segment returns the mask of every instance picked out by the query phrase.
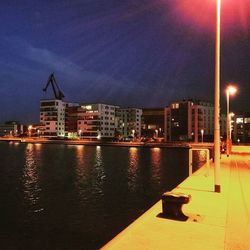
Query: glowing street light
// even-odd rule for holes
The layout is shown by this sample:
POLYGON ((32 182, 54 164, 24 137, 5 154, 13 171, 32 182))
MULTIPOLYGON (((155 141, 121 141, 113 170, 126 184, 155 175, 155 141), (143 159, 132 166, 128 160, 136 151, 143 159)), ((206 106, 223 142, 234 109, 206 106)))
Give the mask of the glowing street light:
POLYGON ((203 144, 203 141, 204 129, 201 129, 201 141, 203 144))
POLYGON ((78 132, 79 137, 81 138, 82 129, 81 131, 81 128, 78 132))
POLYGON ((216 36, 215 57, 215 81, 214 102, 214 165, 215 163, 214 172, 214 191, 219 193, 221 192, 220 179, 220 28, 221 4, 221 0, 217 0, 216 5, 216 36))
POLYGON ((158 131, 159 130, 155 129, 155 137, 158 138, 158 131))
POLYGON ((231 85, 227 87, 226 92, 227 109, 227 113, 226 126, 226 151, 227 157, 228 157, 230 153, 231 141, 231 116, 229 112, 229 107, 230 95, 234 95, 237 91, 237 88, 231 85))
POLYGON ((33 128, 32 125, 29 125, 28 127, 28 131, 29 137, 31 137, 32 129, 33 128))

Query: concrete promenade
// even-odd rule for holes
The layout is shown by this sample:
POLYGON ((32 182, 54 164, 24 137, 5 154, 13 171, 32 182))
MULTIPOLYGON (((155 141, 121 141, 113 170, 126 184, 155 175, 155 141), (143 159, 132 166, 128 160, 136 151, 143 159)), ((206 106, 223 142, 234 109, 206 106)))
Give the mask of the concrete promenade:
POLYGON ((183 222, 157 217, 157 215, 162 212, 161 200, 101 249, 114 249, 119 250, 124 249, 128 250, 139 249, 150 249, 154 250, 161 249, 195 249, 199 250, 212 249, 230 249, 234 250, 243 249, 250 249, 250 154, 247 154, 244 149, 240 148, 243 153, 237 151, 237 147, 233 148, 234 153, 229 158, 222 154, 221 163, 221 193, 217 193, 213 192, 214 188, 213 171, 213 164, 210 164, 210 169, 204 167, 195 173, 173 190, 187 194, 191 194, 192 198, 189 203, 183 206, 184 213, 189 216, 188 220, 183 222))

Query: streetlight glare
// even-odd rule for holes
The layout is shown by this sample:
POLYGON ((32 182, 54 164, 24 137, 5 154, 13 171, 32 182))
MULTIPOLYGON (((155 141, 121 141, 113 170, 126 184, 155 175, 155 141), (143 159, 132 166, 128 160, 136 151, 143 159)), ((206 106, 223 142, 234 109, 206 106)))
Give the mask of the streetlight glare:
POLYGON ((233 86, 232 87, 231 85, 227 87, 226 91, 230 94, 232 95, 236 93, 237 92, 237 88, 233 86))
MULTIPOLYGON (((182 20, 184 24, 188 24, 188 28, 190 25, 198 31, 204 32, 204 29, 209 30, 213 33, 214 27, 214 22, 210 22, 212 21, 215 15, 215 5, 217 2, 217 0, 181 0, 175 1, 159 0, 163 2, 170 2, 172 10, 173 8, 175 13, 176 12, 178 17, 182 20)), ((221 7, 223 10, 223 17, 222 24, 224 33, 231 33, 233 29, 247 31, 250 23, 250 0, 219 0, 221 7)))
POLYGON ((227 126, 226 141, 226 152, 228 157, 231 151, 232 140, 231 139, 231 132, 232 132, 231 128, 232 118, 234 115, 233 113, 230 113, 230 108, 229 110, 230 102, 230 95, 232 95, 236 93, 237 92, 237 88, 235 86, 231 85, 230 85, 226 88, 226 92, 227 110, 227 121, 226 128, 227 126))

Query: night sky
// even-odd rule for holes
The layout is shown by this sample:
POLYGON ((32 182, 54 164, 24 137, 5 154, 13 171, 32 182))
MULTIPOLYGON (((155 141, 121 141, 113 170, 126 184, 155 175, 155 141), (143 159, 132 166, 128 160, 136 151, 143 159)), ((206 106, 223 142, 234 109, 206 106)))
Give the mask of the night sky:
MULTIPOLYGON (((18 120, 24 122, 37 122, 39 118, 39 102, 41 98, 51 97, 51 88, 46 95, 42 90, 45 86, 50 73, 54 72, 58 83, 66 97, 65 101, 86 103, 91 102, 101 102, 125 106, 144 107, 164 107, 174 100, 193 98, 213 101, 214 79, 215 0, 64 0, 37 0, 21 1, 0 1, 0 73, 1 77, 0 122, 8 120, 18 120)), ((239 88, 237 95, 231 99, 231 106, 233 111, 250 110, 249 100, 250 90, 250 0, 222 0, 222 36, 221 107, 225 108, 225 97, 224 90, 227 82, 236 82, 239 88)))

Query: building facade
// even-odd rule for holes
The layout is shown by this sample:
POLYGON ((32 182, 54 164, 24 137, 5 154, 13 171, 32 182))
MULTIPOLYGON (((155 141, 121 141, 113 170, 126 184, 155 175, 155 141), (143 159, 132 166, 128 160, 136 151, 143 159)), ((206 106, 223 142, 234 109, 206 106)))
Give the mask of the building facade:
POLYGON ((142 137, 149 138, 153 138, 164 137, 164 108, 145 108, 143 109, 142 110, 142 137))
POLYGON ((18 136, 23 134, 24 132, 24 126, 17 121, 8 121, 3 124, 0 124, 0 136, 18 136))
POLYGON ((141 125, 142 109, 134 108, 117 108, 116 111, 116 137, 123 138, 140 138, 141 136, 141 125))
POLYGON ((76 138, 78 137, 78 133, 77 124, 78 116, 79 104, 75 103, 68 103, 66 104, 65 115, 65 135, 69 138, 76 138))
POLYGON ((89 103, 87 104, 82 104, 77 107, 77 132, 81 138, 92 139, 106 139, 115 137, 115 111, 117 106, 105 104, 97 103, 95 104, 89 103))
POLYGON ((53 99, 47 99, 45 100, 41 100, 40 103, 40 122, 44 127, 43 135, 46 137, 64 137, 65 135, 65 113, 66 103, 61 100, 53 99))
POLYGON ((234 142, 243 143, 250 143, 250 112, 246 112, 244 113, 235 115, 234 118, 233 126, 232 130, 232 138, 234 142))
MULTIPOLYGON (((192 141, 196 142, 201 141, 213 141, 214 121, 214 107, 211 103, 198 100, 184 100, 171 103, 168 107, 165 108, 165 141, 192 141)), ((226 123, 225 115, 221 115, 221 135, 225 134, 225 121, 226 123)))

